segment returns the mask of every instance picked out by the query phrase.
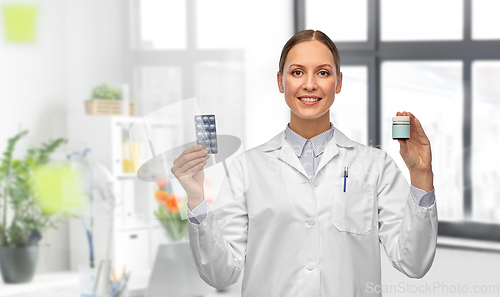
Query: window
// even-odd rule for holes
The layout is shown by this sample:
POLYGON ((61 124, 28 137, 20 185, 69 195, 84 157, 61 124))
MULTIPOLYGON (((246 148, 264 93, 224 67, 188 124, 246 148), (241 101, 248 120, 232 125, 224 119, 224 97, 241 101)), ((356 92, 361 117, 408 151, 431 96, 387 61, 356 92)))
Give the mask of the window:
POLYGON ((472 210, 472 220, 487 223, 500 223, 500 173, 498 169, 500 166, 500 158, 497 157, 500 145, 500 102, 500 87, 497 82, 500 75, 500 60, 493 61, 490 60, 486 61, 474 61, 472 65, 472 141, 472 195, 473 199, 472 210))
MULTIPOLYGON (((438 210, 439 220, 463 220, 463 201, 457 199, 463 191, 462 170, 463 166, 462 161, 462 138, 461 127, 463 120, 463 103, 462 62, 456 61, 437 62, 433 61, 389 61, 382 64, 381 82, 382 94, 381 122, 382 148, 393 157, 400 169, 407 168, 399 153, 399 142, 394 140, 390 137, 392 131, 392 117, 396 115, 396 111, 410 111, 418 118, 431 142, 433 161, 434 185, 439 196, 438 210)), ((402 170, 409 184, 410 178, 408 170, 402 170)))
POLYGON ((307 29, 323 28, 321 30, 331 38, 334 42, 343 41, 368 41, 368 19, 367 15, 368 5, 367 0, 352 0, 348 1, 338 0, 314 0, 312 1, 307 1, 305 9, 307 29), (324 14, 325 10, 329 12, 327 15, 324 14))
POLYGON ((461 0, 427 0, 411 1, 389 0, 381 0, 381 37, 382 41, 440 40, 459 40, 463 39, 463 5, 461 0))
POLYGON ((472 38, 478 40, 496 39, 500 39, 500 18, 498 18, 498 12, 500 9, 500 2, 497 0, 473 0, 472 13, 472 38))
POLYGON ((209 1, 203 0, 196 0, 196 19, 197 41, 197 47, 201 49, 239 49, 243 48, 243 34, 241 34, 241 20, 240 21, 243 1, 227 0, 213 0, 209 1))
POLYGON ((343 76, 341 92, 335 96, 335 100, 330 110, 331 122, 351 139, 360 143, 367 144, 368 134, 367 127, 368 105, 368 71, 367 66, 346 66, 341 69, 343 76))
POLYGON ((139 42, 134 47, 144 50, 178 50, 187 48, 187 30, 186 7, 186 0, 171 1, 155 0, 141 0, 136 3, 135 9, 139 22, 136 24, 139 29, 139 42))
MULTIPOLYGON (((211 1, 191 0, 129 0, 129 9, 131 34, 130 39, 131 48, 127 57, 132 74, 130 79, 133 83, 133 95, 139 106, 139 115, 144 115, 181 100, 196 97, 202 111, 217 112, 218 116, 231 119, 236 114, 239 120, 233 123, 226 121, 218 122, 218 129, 244 139, 244 93, 242 92, 244 79, 242 68, 244 62, 242 28, 243 0, 215 0, 211 1), (209 104, 222 101, 226 104, 209 104), (225 86, 222 91, 221 85, 225 86)), ((192 127, 185 127, 185 134, 190 135, 192 127)))
MULTIPOLYGON (((295 27, 297 31, 309 28, 322 30, 334 39, 341 55, 341 71, 345 71, 344 80, 346 84, 332 108, 332 119, 336 108, 348 110, 363 104, 368 116, 363 129, 367 136, 366 140, 361 142, 384 149, 396 160, 400 169, 406 167, 399 154, 399 144, 390 137, 391 118, 398 111, 412 111, 421 121, 432 145, 434 178, 440 219, 439 235, 470 239, 488 240, 500 242, 500 176, 497 169, 500 165, 499 145, 500 125, 498 114, 500 110, 500 89, 497 83, 500 79, 500 20, 495 13, 499 5, 496 0, 439 0, 407 1, 389 0, 367 1, 366 20, 359 21, 365 14, 364 1, 356 1, 357 9, 343 6, 335 1, 295 0, 295 27), (367 99, 349 103, 343 98, 352 100, 347 88, 349 77, 362 77, 361 68, 366 73, 367 99), (340 32, 332 22, 323 22, 314 11, 323 11, 329 12, 332 17, 342 15, 359 23, 340 32), (368 23, 368 34, 366 39, 361 33, 368 23), (350 106, 341 107, 342 100, 350 106)), ((338 126, 356 125, 348 119, 341 121, 339 115, 334 115, 339 117, 338 126)), ((360 137, 355 131, 346 131, 347 136, 360 137)), ((361 94, 356 93, 351 96, 362 98, 361 94)), ((357 114, 356 119, 364 118, 357 114)))

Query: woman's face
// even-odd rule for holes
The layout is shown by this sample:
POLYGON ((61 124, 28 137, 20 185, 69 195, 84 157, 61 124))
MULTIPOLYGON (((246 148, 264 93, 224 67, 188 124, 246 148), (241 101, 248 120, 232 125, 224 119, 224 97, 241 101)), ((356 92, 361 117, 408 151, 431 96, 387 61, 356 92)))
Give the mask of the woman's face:
POLYGON ((315 119, 324 115, 329 117, 329 110, 335 99, 335 94, 339 93, 341 89, 342 77, 342 72, 338 76, 335 71, 336 67, 332 53, 327 46, 316 40, 298 43, 291 48, 286 59, 283 71, 283 77, 278 73, 278 84, 280 92, 284 93, 286 102, 293 114, 303 119, 315 119))

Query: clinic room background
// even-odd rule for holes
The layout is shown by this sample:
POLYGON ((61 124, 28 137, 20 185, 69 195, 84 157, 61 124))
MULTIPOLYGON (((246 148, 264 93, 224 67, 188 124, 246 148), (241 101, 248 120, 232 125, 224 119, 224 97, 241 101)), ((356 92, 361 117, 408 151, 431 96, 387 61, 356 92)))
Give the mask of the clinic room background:
MULTIPOLYGON (((392 268, 386 257, 382 256, 382 282, 388 296, 451 296, 459 290, 479 290, 475 296, 499 296, 500 286, 497 270, 500 264, 500 120, 500 21, 497 15, 500 5, 497 0, 275 0, 271 1, 213 0, 0 0, 0 151, 7 151, 9 139, 26 130, 17 141, 12 158, 24 161, 29 148, 40 148, 51 140, 64 139, 49 155, 51 164, 67 164, 80 157, 103 164, 102 174, 115 181, 113 190, 120 201, 113 210, 96 195, 95 228, 110 211, 116 218, 110 233, 94 234, 95 264, 110 250, 117 264, 116 273, 129 272, 136 288, 132 295, 141 296, 147 289, 160 247, 176 239, 161 222, 158 212, 162 199, 169 200, 166 185, 143 182, 137 178, 130 150, 134 145, 127 132, 137 119, 180 101, 196 97, 201 108, 217 115, 219 133, 238 136, 245 150, 264 143, 284 129, 289 120, 289 111, 276 83, 279 55, 283 44, 295 33, 304 29, 320 29, 333 39, 340 51, 343 86, 331 109, 331 122, 353 140, 385 150, 392 156, 409 181, 409 174, 399 154, 399 143, 391 138, 391 119, 397 111, 410 111, 420 120, 432 145, 435 192, 439 218, 438 246, 433 267, 423 279, 409 279, 392 268), (95 102, 99 95, 108 100, 95 102)), ((87 227, 78 216, 65 216, 56 221, 56 228, 46 228, 39 243, 34 279, 25 285, 27 297, 31 289, 53 276, 76 284, 82 263, 88 261, 87 227)), ((168 125, 169 136, 187 134, 172 120, 168 125)), ((0 281, 0 296, 14 296, 14 291, 0 281)), ((214 199, 218 184, 214 180, 206 199, 214 199)), ((12 207, 1 193, 0 210, 12 207)), ((83 208, 92 204, 85 200, 83 208)))

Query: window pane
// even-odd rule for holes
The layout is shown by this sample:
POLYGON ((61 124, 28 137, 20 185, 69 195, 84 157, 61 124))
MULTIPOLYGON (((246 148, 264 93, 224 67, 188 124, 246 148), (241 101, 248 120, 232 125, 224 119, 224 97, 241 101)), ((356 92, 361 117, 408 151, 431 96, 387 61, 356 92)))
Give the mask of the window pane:
POLYGON ((463 214, 463 166, 462 131, 463 115, 462 62, 456 61, 445 62, 409 61, 402 62, 386 62, 382 64, 382 125, 382 148, 391 155, 410 183, 409 172, 399 152, 400 145, 398 141, 392 139, 392 117, 396 115, 397 111, 410 111, 420 120, 425 132, 431 143, 435 193, 439 200, 437 204, 440 219, 449 220, 463 220, 463 214))
POLYGON ((473 190, 472 219, 476 221, 480 221, 492 223, 500 223, 500 174, 498 168, 500 168, 500 157, 499 153, 500 141, 500 99, 500 87, 498 83, 500 79, 500 61, 479 61, 472 64, 473 92, 472 121, 472 174, 473 190))
POLYGON ((243 0, 212 0, 210 1, 203 0, 196 1, 197 47, 201 49, 228 49, 243 48, 243 38, 244 34, 242 18, 243 14, 243 0))
POLYGON ((305 9, 306 17, 306 29, 320 30, 329 36, 334 42, 341 41, 368 41, 368 15, 367 0, 352 0, 348 1, 342 0, 307 0, 305 9))
POLYGON ((245 117, 244 109, 245 105, 244 86, 244 75, 243 62, 217 62, 202 62, 197 64, 195 69, 196 95, 200 105, 200 109, 202 113, 215 113, 219 119, 217 122, 217 129, 222 134, 233 135, 238 137, 243 140, 244 139, 245 117))
POLYGON ((500 11, 500 1, 496 0, 473 0, 472 5, 472 39, 500 39, 500 19, 498 16, 498 11, 500 11))
POLYGON ((179 66, 146 66, 139 69, 138 74, 138 81, 140 101, 143 106, 142 107, 143 114, 147 114, 171 104, 182 100, 182 68, 179 66))
POLYGON ((412 1, 390 0, 381 0, 381 41, 388 41, 423 40, 459 40, 463 39, 463 1, 457 0, 426 0, 412 1))
POLYGON ((139 35, 140 40, 138 47, 143 50, 178 49, 184 49, 187 47, 186 10, 186 0, 167 1, 163 0, 140 0, 139 5, 139 18, 140 22, 139 26, 140 30, 139 35))
POLYGON ((330 117, 333 124, 349 138, 360 143, 367 144, 368 133, 367 130, 367 119, 368 115, 367 111, 368 97, 368 84, 367 75, 368 71, 366 66, 343 66, 341 70, 343 74, 343 80, 341 92, 336 95, 334 103, 330 110, 330 117))

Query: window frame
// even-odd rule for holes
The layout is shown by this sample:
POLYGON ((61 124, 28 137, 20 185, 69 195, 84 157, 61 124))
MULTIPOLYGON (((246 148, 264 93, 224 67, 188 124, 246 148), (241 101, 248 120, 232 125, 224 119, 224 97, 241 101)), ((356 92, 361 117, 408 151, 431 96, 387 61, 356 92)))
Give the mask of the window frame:
POLYGON ((144 66, 180 66, 182 70, 182 88, 181 90, 182 98, 190 98, 195 97, 195 88, 192 83, 192 77, 191 73, 195 70, 195 66, 201 62, 242 62, 244 57, 244 49, 197 49, 196 0, 186 0, 186 19, 187 45, 185 50, 172 50, 164 49, 144 50, 137 48, 140 38, 140 8, 139 4, 140 0, 129 0, 125 8, 127 17, 125 19, 124 28, 130 28, 124 37, 124 67, 129 70, 126 74, 125 80, 136 88, 132 88, 133 94, 133 98, 139 98, 138 102, 140 111, 144 112, 141 106, 141 96, 139 89, 136 70, 144 66))
MULTIPOLYGON (((368 144, 375 147, 381 148, 381 66, 383 62, 400 60, 409 61, 427 61, 460 60, 463 64, 462 78, 464 91, 463 106, 462 144, 463 148, 463 183, 464 221, 438 221, 438 236, 500 243, 500 224, 493 224, 470 221, 472 214, 472 177, 471 173, 472 145, 472 62, 480 60, 500 60, 500 40, 473 40, 471 36, 472 28, 472 0, 462 0, 464 24, 463 31, 463 40, 459 41, 380 41, 380 30, 381 0, 368 0, 368 41, 355 43, 351 42, 335 42, 341 54, 342 65, 367 65, 368 69, 368 144)), ((306 29, 305 0, 294 0, 294 28, 296 32, 306 29)))

